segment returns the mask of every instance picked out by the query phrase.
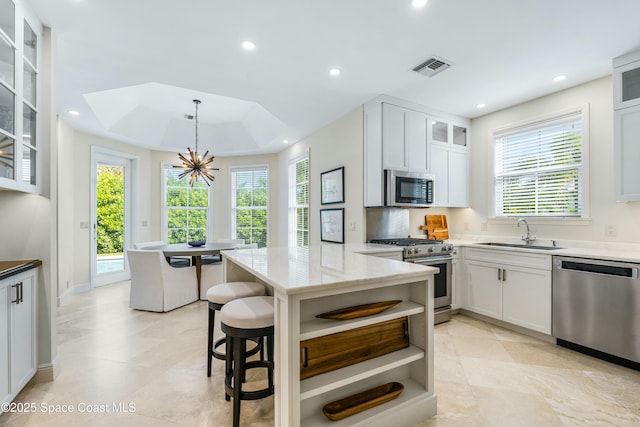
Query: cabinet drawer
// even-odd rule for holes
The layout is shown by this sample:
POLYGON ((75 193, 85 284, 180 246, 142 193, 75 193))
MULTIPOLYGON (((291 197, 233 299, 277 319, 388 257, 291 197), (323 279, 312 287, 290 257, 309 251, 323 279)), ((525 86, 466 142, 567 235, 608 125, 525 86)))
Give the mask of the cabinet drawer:
POLYGON ((533 268, 539 269, 550 270, 552 265, 551 259, 551 255, 540 254, 536 253, 513 252, 508 250, 497 250, 471 247, 465 248, 464 257, 465 259, 482 261, 496 263, 505 265, 509 265, 533 268))
POLYGON ((321 337, 300 341, 300 379, 304 379, 377 357, 409 346, 409 332, 408 317, 396 319, 321 337))

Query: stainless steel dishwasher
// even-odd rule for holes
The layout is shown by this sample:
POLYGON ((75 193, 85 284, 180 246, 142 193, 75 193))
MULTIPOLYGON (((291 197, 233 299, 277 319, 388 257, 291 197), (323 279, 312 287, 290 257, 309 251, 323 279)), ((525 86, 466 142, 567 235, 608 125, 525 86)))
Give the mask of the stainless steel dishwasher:
POLYGON ((558 344, 591 354, 590 350, 597 350, 592 355, 605 358, 607 354, 615 356, 612 361, 638 369, 640 361, 640 282, 638 275, 640 264, 569 257, 553 256, 553 310, 552 335, 558 339, 558 344))

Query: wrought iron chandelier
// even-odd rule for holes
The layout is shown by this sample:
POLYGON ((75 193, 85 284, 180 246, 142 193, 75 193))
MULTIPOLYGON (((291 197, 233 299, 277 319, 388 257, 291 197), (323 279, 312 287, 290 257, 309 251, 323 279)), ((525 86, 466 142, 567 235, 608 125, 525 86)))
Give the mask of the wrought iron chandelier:
POLYGON ((180 160, 182 161, 182 165, 172 167, 186 170, 177 177, 181 179, 189 175, 189 185, 193 186, 193 185, 200 177, 209 187, 211 182, 216 178, 208 172, 220 170, 217 168, 213 168, 211 164, 215 157, 213 156, 207 157, 208 149, 202 157, 198 153, 198 105, 202 102, 197 99, 193 101, 196 107, 195 121, 196 125, 195 151, 194 152, 187 146, 188 158, 181 153, 178 154, 180 160))

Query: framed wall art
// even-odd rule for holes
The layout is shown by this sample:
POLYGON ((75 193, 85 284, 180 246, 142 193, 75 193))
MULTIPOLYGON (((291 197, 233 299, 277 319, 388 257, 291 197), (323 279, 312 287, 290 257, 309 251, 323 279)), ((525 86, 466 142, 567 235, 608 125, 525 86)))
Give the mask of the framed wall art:
POLYGON ((344 203, 344 167, 340 167, 326 172, 321 172, 321 205, 344 203))
POLYGON ((320 212, 321 236, 321 241, 337 243, 344 243, 344 208, 336 208, 332 209, 321 209, 320 212))

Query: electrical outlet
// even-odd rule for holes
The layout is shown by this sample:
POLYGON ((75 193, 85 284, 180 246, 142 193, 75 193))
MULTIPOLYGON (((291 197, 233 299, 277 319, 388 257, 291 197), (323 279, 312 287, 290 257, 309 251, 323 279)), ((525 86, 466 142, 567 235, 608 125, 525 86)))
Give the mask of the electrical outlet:
POLYGON ((616 229, 615 225, 611 224, 607 224, 605 230, 605 235, 609 237, 615 237, 616 235, 616 229))
POLYGON ((349 223, 349 227, 350 231, 355 231, 356 229, 356 223, 357 222, 353 221, 349 223))
POLYGON ((141 222, 141 226, 143 227, 147 227, 148 225, 148 221, 146 220, 142 220, 141 222))
POLYGON ((89 222, 85 221, 81 221, 83 222, 80 222, 80 229, 89 229, 89 222))
POLYGON ((481 225, 481 231, 487 231, 487 224, 486 222, 482 222, 481 225))

